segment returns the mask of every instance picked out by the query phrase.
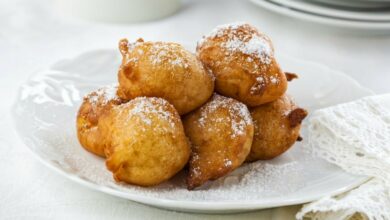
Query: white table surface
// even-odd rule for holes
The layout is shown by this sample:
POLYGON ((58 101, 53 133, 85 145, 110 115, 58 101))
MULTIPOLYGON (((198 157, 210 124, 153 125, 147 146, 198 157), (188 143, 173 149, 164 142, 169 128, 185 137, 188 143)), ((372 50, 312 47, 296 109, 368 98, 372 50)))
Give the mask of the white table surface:
POLYGON ((30 74, 44 68, 59 59, 70 57, 91 49, 104 48, 117 48, 118 38, 127 37, 133 40, 139 37, 149 40, 161 40, 195 44, 198 39, 217 25, 237 21, 247 21, 258 27, 272 38, 277 53, 284 53, 297 58, 319 62, 349 74, 365 86, 378 93, 390 92, 390 35, 375 36, 367 33, 360 34, 304 22, 268 12, 244 0, 193 0, 186 3, 181 11, 174 15, 156 22, 135 24, 102 24, 61 17, 53 8, 52 0, 15 0, 11 1, 0 0, 0 219, 158 219, 292 219, 299 206, 266 210, 234 215, 207 215, 180 213, 153 208, 90 190, 66 179, 39 163, 17 137, 13 129, 10 111, 18 86, 26 80, 30 74))

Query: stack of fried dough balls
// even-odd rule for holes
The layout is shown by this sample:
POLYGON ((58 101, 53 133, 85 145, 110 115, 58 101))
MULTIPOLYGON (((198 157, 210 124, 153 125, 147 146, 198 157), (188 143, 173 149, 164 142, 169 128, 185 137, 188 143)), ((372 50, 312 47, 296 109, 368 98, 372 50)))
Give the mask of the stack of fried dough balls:
POLYGON ((98 89, 85 96, 77 116, 77 132, 80 143, 87 150, 95 154, 106 158, 106 166, 113 174, 114 180, 142 186, 153 186, 168 180, 183 169, 187 170, 187 188, 191 190, 201 186, 210 180, 215 180, 228 174, 246 162, 271 159, 280 155, 289 149, 300 138, 300 125, 307 114, 306 110, 298 107, 286 93, 288 80, 298 77, 294 74, 283 72, 274 58, 271 40, 251 25, 244 23, 235 23, 218 27, 198 42, 196 55, 183 48, 180 44, 163 42, 145 42, 142 38, 130 44, 125 38, 119 42, 119 48, 122 55, 122 61, 118 74, 119 84, 98 89))

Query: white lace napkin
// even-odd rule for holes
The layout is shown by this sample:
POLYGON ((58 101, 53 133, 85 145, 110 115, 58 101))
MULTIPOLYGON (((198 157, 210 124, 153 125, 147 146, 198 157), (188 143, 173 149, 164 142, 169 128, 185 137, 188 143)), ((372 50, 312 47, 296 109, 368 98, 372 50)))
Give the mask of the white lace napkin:
POLYGON ((310 152, 319 156, 351 173, 374 177, 366 183, 355 189, 340 195, 333 197, 327 197, 304 206, 297 215, 297 219, 314 219, 318 220, 345 219, 361 219, 390 220, 390 95, 382 95, 378 96, 367 97, 356 101, 318 110, 312 113, 309 122, 309 129, 306 148, 310 152))

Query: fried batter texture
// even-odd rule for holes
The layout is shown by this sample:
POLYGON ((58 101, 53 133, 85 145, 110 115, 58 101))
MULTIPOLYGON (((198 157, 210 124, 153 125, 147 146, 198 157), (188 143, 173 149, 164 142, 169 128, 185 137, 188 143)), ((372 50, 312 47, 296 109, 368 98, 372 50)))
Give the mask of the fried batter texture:
POLYGON ((77 134, 80 144, 87 150, 95 154, 103 157, 105 156, 104 151, 105 146, 104 141, 104 137, 101 133, 98 127, 99 120, 101 115, 111 110, 115 106, 120 105, 123 101, 116 95, 117 87, 115 86, 107 86, 92 92, 84 97, 83 101, 79 109, 77 116, 76 124, 77 128, 77 134))
POLYGON ((99 127, 108 140, 106 142, 106 166, 113 174, 115 180, 143 186, 153 186, 169 179, 182 169, 188 161, 190 154, 190 147, 183 128, 179 115, 173 106, 165 100, 161 98, 156 98, 138 97, 124 104, 114 107, 109 114, 103 115, 99 127))
POLYGON ((216 91, 221 94, 238 100, 249 106, 258 106, 275 100, 284 94, 287 88, 287 80, 285 74, 280 68, 274 57, 274 50, 271 42, 269 38, 250 25, 245 23, 237 23, 233 24, 219 26, 207 36, 198 42, 197 51, 197 55, 207 68, 211 70, 216 78, 216 91))
POLYGON ((250 110, 253 120, 255 129, 254 130, 254 137, 250 153, 246 161, 266 160, 274 158, 280 155, 286 151, 298 140, 300 140, 300 131, 301 123, 307 115, 307 111, 298 107, 288 95, 283 95, 282 97, 273 102, 253 108, 250 110))
POLYGON ((187 178, 187 184, 189 190, 202 185, 209 180, 215 180, 227 174, 237 168, 243 163, 249 152, 253 137, 253 123, 248 110, 245 105, 233 99, 214 94, 212 98, 203 106, 185 117, 184 122, 185 131, 190 140, 192 148, 192 153, 189 165, 189 172, 187 178))
POLYGON ((214 80, 213 75, 206 70, 196 56, 183 48, 180 44, 163 42, 145 42, 141 39, 129 45, 128 40, 124 39, 119 42, 119 47, 123 57, 121 66, 118 75, 119 84, 120 84, 118 95, 125 100, 129 100, 139 96, 154 97, 160 97, 165 99, 175 106, 180 115, 190 112, 205 103, 213 93, 214 87, 214 80))

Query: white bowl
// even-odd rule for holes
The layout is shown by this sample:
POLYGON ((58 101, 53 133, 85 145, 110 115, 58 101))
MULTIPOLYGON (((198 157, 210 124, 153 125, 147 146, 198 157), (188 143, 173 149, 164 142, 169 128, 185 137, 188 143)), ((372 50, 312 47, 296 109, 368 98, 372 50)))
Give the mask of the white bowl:
POLYGON ((181 4, 181 0, 57 0, 57 6, 59 10, 65 14, 84 18, 92 20, 111 22, 138 22, 158 19, 172 14, 180 8, 181 4))

